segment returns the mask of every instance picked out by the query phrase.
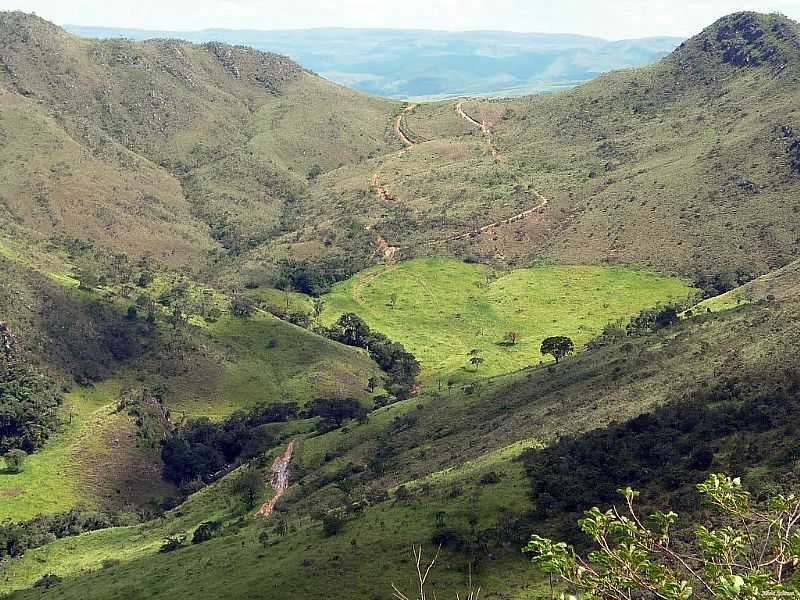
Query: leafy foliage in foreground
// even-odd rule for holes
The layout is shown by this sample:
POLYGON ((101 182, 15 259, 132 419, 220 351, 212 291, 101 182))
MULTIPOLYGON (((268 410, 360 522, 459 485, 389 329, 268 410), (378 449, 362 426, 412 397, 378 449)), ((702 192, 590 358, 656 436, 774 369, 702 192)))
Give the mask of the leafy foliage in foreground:
POLYGON ((756 503, 737 478, 714 474, 697 486, 704 499, 720 516, 713 526, 698 525, 693 540, 683 544, 672 532, 679 515, 673 512, 655 512, 647 519, 640 515, 635 506, 637 492, 629 488, 620 491, 625 498, 627 511, 591 509, 578 524, 598 548, 585 557, 577 555, 567 544, 534 535, 525 550, 532 553, 533 562, 545 572, 559 576, 574 590, 589 598, 616 600, 629 600, 636 597, 653 597, 662 600, 687 600, 692 597, 755 600, 769 596, 800 597, 800 591, 790 582, 795 566, 800 560, 800 500, 794 495, 776 494, 756 503))

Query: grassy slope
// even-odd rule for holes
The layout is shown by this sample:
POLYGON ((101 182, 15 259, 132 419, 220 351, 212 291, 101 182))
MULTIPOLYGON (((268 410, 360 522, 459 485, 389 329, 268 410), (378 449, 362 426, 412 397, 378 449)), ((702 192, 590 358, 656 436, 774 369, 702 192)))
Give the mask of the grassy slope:
MULTIPOLYGON (((123 316, 130 304, 114 290, 79 291, 66 263, 33 247, 24 258, 16 244, 1 245, 0 265, 8 277, 0 290, 0 312, 31 357, 73 389, 65 398, 63 430, 41 451, 33 455, 25 472, 19 475, 0 474, 0 492, 6 517, 23 520, 42 512, 59 512, 81 504, 111 509, 146 503, 149 498, 170 495, 173 488, 160 480, 160 462, 156 449, 140 446, 132 417, 113 411, 122 391, 162 384, 168 388, 167 404, 176 417, 204 415, 219 418, 259 402, 297 401, 302 404, 315 397, 344 397, 367 398, 366 380, 381 373, 363 352, 334 343, 261 312, 248 319, 234 319, 226 312, 213 324, 188 314, 191 324, 176 333, 162 320, 144 339, 141 353, 124 359, 114 355, 114 331, 135 326, 123 316), (90 372, 95 385, 74 388, 74 380, 83 377, 90 372)), ((167 277, 157 277, 147 292, 157 298, 167 284, 167 277)), ((215 302, 225 309, 230 300, 216 292, 215 302)), ((203 295, 203 288, 193 284, 189 292, 203 295)))
POLYGON ((212 274, 231 284, 247 277, 269 281, 281 257, 311 258, 332 254, 353 254, 352 236, 337 236, 351 221, 362 230, 364 245, 376 242, 365 226, 411 255, 445 252, 520 265, 548 256, 564 264, 589 263, 642 264, 667 273, 715 272, 749 262, 762 273, 787 263, 797 252, 796 205, 791 192, 796 180, 787 151, 798 129, 796 84, 800 75, 796 24, 780 17, 746 14, 726 18, 653 67, 611 74, 565 94, 493 102, 465 101, 465 111, 492 126, 500 160, 493 160, 486 138, 455 113, 453 102, 420 106, 404 116, 404 129, 421 144, 401 154, 392 130, 399 104, 355 94, 314 77, 281 57, 221 46, 202 47, 175 41, 130 42, 79 40, 38 19, 5 12, 0 20, 0 41, 10 66, 1 83, 11 111, 3 136, 16 150, 7 163, 19 166, 17 156, 34 157, 13 172, 34 171, 33 188, 9 173, 17 188, 6 201, 11 213, 46 233, 85 234, 103 244, 137 254, 151 246, 160 260, 183 263, 201 260, 216 239, 230 253, 229 262, 215 263, 212 274), (552 201, 544 213, 448 247, 420 247, 420 243, 459 233, 514 214, 538 202, 537 191, 552 201), (370 183, 376 173, 395 201, 379 202, 370 183), (733 64, 731 45, 752 59, 746 66, 733 64), (318 163, 324 174, 315 183, 305 180, 309 167, 318 163), (84 170, 98 174, 90 186, 83 176, 84 170), (113 207, 102 200, 117 197, 113 207))
POLYGON ((681 282, 634 269, 606 269, 594 267, 541 267, 497 273, 486 267, 447 259, 421 259, 367 270, 338 285, 325 298, 324 321, 331 322, 344 312, 358 313, 372 327, 407 346, 423 362, 425 379, 452 376, 456 380, 507 373, 545 360, 539 352, 542 339, 552 335, 568 335, 580 347, 600 332, 605 324, 661 302, 684 299, 693 291, 681 282), (481 349, 485 361, 476 374, 468 362, 468 353, 475 348, 481 349), (515 346, 504 345, 504 336, 512 330, 522 336, 515 346), (393 294, 396 298, 395 308, 389 304, 393 294))
POLYGON ((796 297, 800 288, 800 261, 795 261, 782 268, 766 274, 740 287, 718 296, 705 300, 692 309, 700 312, 708 310, 715 312, 737 308, 743 304, 762 301, 784 300, 788 298, 796 297))
MULTIPOLYGON (((200 46, 172 40, 159 40, 138 44, 123 40, 94 41, 75 37, 30 14, 1 12, 0 43, 8 67, 0 75, 2 121, 0 157, 8 187, 1 200, 9 215, 46 235, 66 234, 134 255, 146 255, 168 265, 207 266, 207 253, 225 247, 238 256, 260 245, 273 246, 298 229, 294 205, 306 192, 308 167, 318 163, 324 171, 380 153, 397 145, 387 124, 397 104, 349 91, 308 73, 285 57, 217 44, 200 46)), ((217 274, 237 282, 244 260, 236 267, 217 274)))
MULTIPOLYGON (((8 565, 9 578, 5 590, 28 585, 46 571, 55 571, 69 578, 60 586, 59 598, 126 598, 146 588, 152 597, 287 598, 329 598, 370 597, 387 593, 390 583, 409 584, 408 546, 428 542, 438 510, 444 510, 446 525, 465 529, 471 513, 476 515, 479 529, 493 526, 502 515, 519 515, 531 506, 519 464, 507 461, 528 446, 626 419, 704 386, 713 374, 782 367, 774 364, 777 349, 798 341, 796 300, 765 306, 751 306, 690 321, 659 335, 632 340, 633 349, 609 348, 568 359, 558 368, 538 368, 485 385, 479 394, 419 398, 374 412, 367 424, 353 428, 346 437, 339 431, 301 442, 293 472, 295 480, 278 519, 285 517, 293 530, 286 538, 270 533, 274 545, 262 550, 256 539, 262 525, 249 519, 242 532, 168 555, 155 554, 159 540, 169 531, 186 531, 212 511, 195 512, 192 503, 161 524, 93 533, 52 544, 8 565), (307 517, 319 508, 357 499, 364 475, 347 475, 354 485, 351 497, 333 484, 319 488, 314 481, 349 464, 361 464, 373 454, 376 434, 391 430, 394 452, 385 475, 370 484, 391 487, 411 481, 411 502, 391 501, 372 506, 362 515, 351 518, 337 537, 322 538, 318 524, 307 517), (499 485, 480 485, 477 479, 491 468, 502 474, 499 485), (121 558, 123 565, 99 571, 102 558, 121 558), (396 416, 416 414, 418 418, 411 426, 399 427, 396 416), (353 586, 330 585, 344 576, 353 586), (327 450, 337 456, 330 462, 322 457, 327 450)), ((490 546, 497 560, 483 562, 476 581, 488 592, 505 594, 510 598, 529 598, 542 583, 514 548, 490 546)), ((463 584, 463 558, 446 551, 436 574, 438 596, 450 595, 463 584)), ((13 598, 37 597, 38 592, 25 592, 13 598)), ((214 486, 204 493, 216 494, 214 486)))

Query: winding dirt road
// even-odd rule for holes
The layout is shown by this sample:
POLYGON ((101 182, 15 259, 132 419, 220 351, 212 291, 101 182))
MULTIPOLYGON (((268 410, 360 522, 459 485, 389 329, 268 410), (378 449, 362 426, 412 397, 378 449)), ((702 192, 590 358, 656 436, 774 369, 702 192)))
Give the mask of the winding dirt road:
POLYGON ((281 455, 277 457, 273 463, 270 474, 269 483, 275 492, 274 496, 260 507, 256 514, 258 516, 268 518, 271 516, 277 503, 284 495, 289 485, 289 467, 293 454, 295 446, 295 441, 291 440, 286 449, 281 455))
POLYGON ((403 121, 406 114, 411 113, 416 109, 417 104, 411 104, 405 108, 403 112, 396 118, 394 129, 397 136, 403 143, 403 144, 409 148, 416 146, 416 143, 408 137, 403 128, 403 121))
POLYGON ((484 233, 498 227, 519 221, 533 214, 540 212, 549 204, 549 200, 537 192, 531 192, 539 199, 539 203, 535 206, 503 220, 497 221, 468 232, 429 242, 417 245, 419 247, 429 247, 469 238, 479 234, 484 233))
MULTIPOLYGON (((414 245, 413 247, 429 247, 470 238, 502 226, 517 222, 542 211, 548 206, 549 200, 544 196, 536 191, 531 191, 538 201, 537 205, 505 219, 494 222, 473 230, 424 243, 414 245)), ((480 122, 464 111, 463 102, 459 101, 455 107, 456 112, 465 120, 480 130, 487 139, 494 161, 500 161, 502 157, 492 138, 492 127, 484 121, 480 122)), ((382 236, 378 235, 377 242, 377 252, 382 253, 386 263, 391 265, 395 262, 397 253, 412 246, 401 247, 391 246, 382 236)), ((398 138, 407 146, 406 150, 417 145, 403 131, 403 119, 406 114, 414 111, 417 105, 408 105, 396 119, 394 129, 398 138)), ((383 202, 396 202, 396 197, 390 193, 386 187, 380 184, 379 173, 374 173, 371 183, 379 200, 383 202)), ((367 230, 372 229, 368 225, 367 230)))

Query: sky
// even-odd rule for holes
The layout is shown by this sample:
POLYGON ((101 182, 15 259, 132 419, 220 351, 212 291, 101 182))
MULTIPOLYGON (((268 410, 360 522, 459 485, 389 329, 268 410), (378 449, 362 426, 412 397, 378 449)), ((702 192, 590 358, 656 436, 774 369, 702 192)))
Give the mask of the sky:
POLYGON ((387 0, 135 0, 0 0, 0 10, 20 10, 33 13, 59 24, 170 30, 190 30, 218 28, 271 30, 322 27, 378 27, 456 30, 502 30, 524 32, 572 33, 619 39, 666 35, 687 37, 695 34, 723 15, 740 10, 779 12, 800 21, 800 0, 401 0, 396 2, 387 0))

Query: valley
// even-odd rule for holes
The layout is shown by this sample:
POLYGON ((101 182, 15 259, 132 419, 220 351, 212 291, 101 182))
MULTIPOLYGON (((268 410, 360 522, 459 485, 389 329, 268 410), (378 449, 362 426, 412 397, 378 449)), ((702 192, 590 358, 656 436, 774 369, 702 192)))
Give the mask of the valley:
POLYGON ((79 38, 33 15, 0 11, 0 456, 0 597, 5 599, 214 598, 380 598, 417 585, 412 547, 439 554, 431 585, 438 598, 453 597, 477 581, 487 598, 545 598, 561 590, 520 551, 535 532, 587 548, 575 524, 585 510, 617 502, 616 490, 634 484, 646 509, 679 511, 676 537, 687 537, 704 512, 695 487, 714 472, 741 476, 756 497, 797 489, 800 374, 793 349, 800 343, 799 221, 800 25, 782 16, 740 12, 722 19, 654 65, 611 73, 556 95, 406 103, 362 94, 325 80, 283 56, 216 42, 79 38))

